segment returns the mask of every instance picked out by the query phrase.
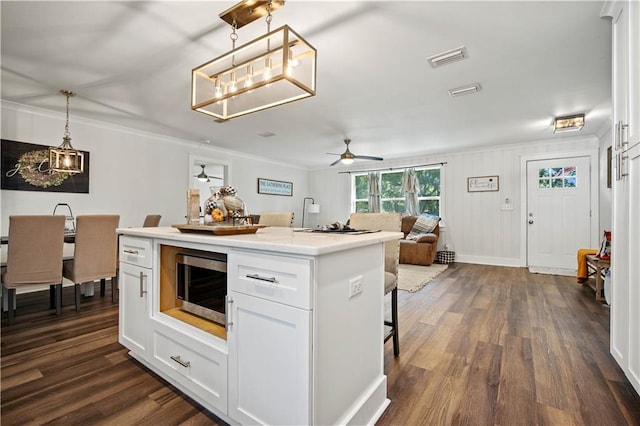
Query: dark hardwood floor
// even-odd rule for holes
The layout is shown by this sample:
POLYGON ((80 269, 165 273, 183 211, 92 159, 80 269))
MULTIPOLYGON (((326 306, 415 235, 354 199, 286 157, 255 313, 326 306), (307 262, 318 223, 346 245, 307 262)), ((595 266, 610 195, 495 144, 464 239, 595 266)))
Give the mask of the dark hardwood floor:
MULTIPOLYGON (((609 354, 609 310, 595 300, 593 290, 576 284, 573 278, 528 273, 526 269, 463 264, 454 264, 418 293, 399 292, 401 356, 393 358, 391 341, 385 347, 385 373, 388 377, 388 396, 392 401, 377 425, 439 425, 460 424, 483 425, 626 425, 640 425, 640 399, 609 354)), ((126 425, 209 425, 224 424, 193 401, 130 358, 117 339, 118 307, 111 304, 108 285, 107 297, 84 298, 81 313, 74 312, 72 289, 65 289, 63 314, 60 318, 47 309, 48 293, 19 295, 15 325, 9 326, 2 320, 1 365, 1 421, 3 425, 44 424, 84 425, 95 424, 126 425)))

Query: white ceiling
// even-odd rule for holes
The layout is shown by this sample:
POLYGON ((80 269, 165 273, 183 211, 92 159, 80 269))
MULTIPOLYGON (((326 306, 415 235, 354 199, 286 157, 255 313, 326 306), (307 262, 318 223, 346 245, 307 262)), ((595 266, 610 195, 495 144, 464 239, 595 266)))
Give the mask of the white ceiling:
MULTIPOLYGON (((231 49, 230 28, 217 15, 236 3, 227 1, 113 2, 1 1, 2 99, 63 112, 66 102, 58 90, 67 88, 78 93, 71 101, 71 135, 74 116, 80 116, 230 149, 310 168, 323 168, 338 158, 326 152, 343 153, 345 136, 352 139, 351 150, 359 155, 378 155, 388 159, 553 138, 550 125, 554 116, 585 112, 587 124, 580 134, 596 134, 609 124, 611 101, 611 44, 610 21, 599 17, 602 1, 472 2, 446 1, 317 1, 289 0, 284 8, 274 12, 272 29, 287 23, 318 50, 317 96, 221 123, 190 109, 191 69, 231 49), (434 69, 425 61, 428 56, 465 45, 469 59, 434 69), (446 90, 471 83, 481 83, 481 92, 451 99, 446 90), (267 131, 276 134, 270 137, 259 136, 267 131)), ((266 24, 262 19, 238 30, 240 45, 265 32, 266 24)), ((82 150, 82 141, 73 141, 82 150)))

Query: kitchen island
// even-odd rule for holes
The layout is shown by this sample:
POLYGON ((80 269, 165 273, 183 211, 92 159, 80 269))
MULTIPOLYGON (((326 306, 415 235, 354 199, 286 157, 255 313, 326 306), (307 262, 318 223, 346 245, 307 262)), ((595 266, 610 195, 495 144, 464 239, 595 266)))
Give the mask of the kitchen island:
POLYGON ((343 235, 296 232, 291 228, 268 227, 251 234, 219 236, 207 233, 182 233, 173 228, 120 228, 119 271, 120 304, 119 339, 131 356, 171 383, 229 424, 285 424, 289 425, 374 424, 389 403, 386 394, 386 377, 383 373, 383 290, 384 242, 401 238, 400 232, 380 232, 358 235, 343 235), (222 326, 184 311, 175 295, 176 268, 175 257, 182 253, 215 253, 225 255, 227 260, 226 319, 222 326))

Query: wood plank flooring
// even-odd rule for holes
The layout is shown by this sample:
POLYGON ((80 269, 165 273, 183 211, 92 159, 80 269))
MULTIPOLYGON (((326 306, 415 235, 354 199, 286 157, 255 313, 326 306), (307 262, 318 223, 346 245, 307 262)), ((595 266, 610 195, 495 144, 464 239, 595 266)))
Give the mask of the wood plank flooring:
MULTIPOLYGON (((388 396, 392 401, 377 425, 444 425, 457 424, 480 425, 640 425, 640 399, 609 354, 609 310, 594 299, 593 289, 575 284, 575 278, 532 274, 525 269, 465 264, 454 264, 418 293, 399 292, 401 355, 393 358, 391 341, 385 345, 385 373, 388 377, 388 396)), ((0 422, 4 425, 43 424, 85 425, 211 425, 224 424, 193 401, 130 358, 117 340, 118 307, 110 302, 110 289, 107 285, 107 297, 84 298, 81 312, 74 311, 72 289, 65 289, 63 316, 57 317, 48 309, 48 293, 18 295, 16 323, 10 327, 2 321, 0 422)))

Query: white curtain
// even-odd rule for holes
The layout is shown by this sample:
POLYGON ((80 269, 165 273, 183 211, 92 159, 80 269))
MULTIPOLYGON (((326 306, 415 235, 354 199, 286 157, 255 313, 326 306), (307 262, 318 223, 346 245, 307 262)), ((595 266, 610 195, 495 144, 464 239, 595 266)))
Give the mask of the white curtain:
POLYGON ((380 172, 374 171, 376 172, 368 172, 368 195, 369 213, 377 213, 381 212, 380 189, 380 172))
POLYGON ((405 212, 410 215, 416 216, 419 215, 418 207, 419 203, 418 198, 419 187, 416 175, 414 168, 409 168, 404 171, 401 190, 405 195, 405 212))

